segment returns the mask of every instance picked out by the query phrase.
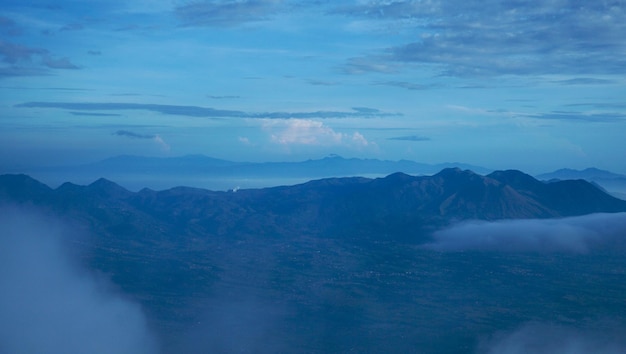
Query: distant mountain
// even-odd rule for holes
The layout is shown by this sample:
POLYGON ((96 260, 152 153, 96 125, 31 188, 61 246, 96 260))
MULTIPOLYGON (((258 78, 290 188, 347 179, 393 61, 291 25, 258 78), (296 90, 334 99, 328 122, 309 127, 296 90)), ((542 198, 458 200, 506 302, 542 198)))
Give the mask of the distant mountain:
POLYGON ((142 187, 150 186, 155 189, 165 189, 180 185, 189 185, 216 190, 225 190, 242 185, 246 188, 254 188, 301 183, 314 178, 364 176, 384 176, 397 171, 415 175, 432 175, 444 168, 455 167, 474 170, 480 173, 489 173, 489 169, 460 163, 428 164, 405 160, 394 161, 371 159, 343 158, 337 155, 331 155, 324 158, 295 162, 265 162, 261 163, 228 161, 200 155, 190 155, 179 157, 164 158, 123 155, 84 165, 51 167, 26 172, 52 184, 58 184, 69 179, 76 183, 85 183, 101 177, 112 179, 129 188, 138 190, 142 187))
POLYGON ((597 184, 613 195, 622 199, 626 200, 626 175, 617 174, 612 172, 595 168, 588 168, 583 170, 567 169, 560 169, 553 172, 537 175, 536 178, 547 181, 554 180, 583 179, 597 184))
POLYGON ((553 172, 541 174, 535 177, 541 180, 548 180, 557 179, 561 180, 566 179, 577 179, 594 180, 617 179, 626 179, 625 175, 618 174, 608 171, 595 168, 587 168, 583 170, 579 170, 571 169, 563 168, 565 169, 560 169, 553 172))

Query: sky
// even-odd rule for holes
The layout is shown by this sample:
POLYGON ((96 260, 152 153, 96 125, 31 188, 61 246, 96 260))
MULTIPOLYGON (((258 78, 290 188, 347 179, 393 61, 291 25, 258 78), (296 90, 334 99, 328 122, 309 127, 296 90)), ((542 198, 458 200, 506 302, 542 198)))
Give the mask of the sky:
POLYGON ((170 157, 197 154, 237 161, 298 161, 336 154, 347 157, 393 160, 407 159, 427 163, 462 162, 494 169, 517 169, 536 174, 562 168, 596 167, 626 174, 626 1, 520 0, 323 1, 281 0, 198 1, 182 0, 75 0, 53 1, 3 0, 0 9, 0 172, 31 167, 87 163, 118 155, 170 157))

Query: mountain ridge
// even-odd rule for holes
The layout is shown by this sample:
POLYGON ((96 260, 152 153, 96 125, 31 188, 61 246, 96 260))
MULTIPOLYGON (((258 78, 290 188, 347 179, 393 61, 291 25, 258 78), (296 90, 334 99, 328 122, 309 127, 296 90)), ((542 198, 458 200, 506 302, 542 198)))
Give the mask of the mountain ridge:
POLYGON ((488 220, 561 217, 603 212, 626 211, 626 202, 611 196, 585 180, 572 180, 547 183, 539 181, 519 170, 497 171, 485 176, 457 168, 447 168, 432 176, 413 176, 399 172, 380 178, 346 177, 312 180, 306 183, 289 186, 223 191, 214 191, 198 188, 178 187, 160 191, 144 189, 139 192, 132 192, 103 177, 84 187, 65 183, 54 190, 25 175, 0 175, 0 196, 7 200, 28 201, 78 213, 86 213, 85 218, 90 218, 89 211, 111 208, 106 213, 120 214, 122 209, 129 224, 136 224, 130 216, 137 214, 140 220, 147 218, 154 219, 147 224, 165 224, 164 229, 175 229, 174 225, 184 224, 199 234, 207 233, 220 235, 235 234, 243 235, 256 229, 288 237, 305 229, 313 235, 337 235, 352 229, 373 237, 378 232, 395 231, 394 237, 415 237, 401 234, 407 230, 415 230, 414 234, 424 236, 428 231, 460 220, 477 219, 488 220))

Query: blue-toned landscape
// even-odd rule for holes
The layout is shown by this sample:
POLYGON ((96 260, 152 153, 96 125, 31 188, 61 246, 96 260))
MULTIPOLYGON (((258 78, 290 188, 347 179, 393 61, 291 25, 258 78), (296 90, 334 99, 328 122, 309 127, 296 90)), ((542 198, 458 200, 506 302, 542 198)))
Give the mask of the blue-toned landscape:
POLYGON ((306 0, 2 0, 0 7, 0 354, 403 353, 543 354, 626 353, 626 5, 623 1, 381 0, 310 1, 306 0))

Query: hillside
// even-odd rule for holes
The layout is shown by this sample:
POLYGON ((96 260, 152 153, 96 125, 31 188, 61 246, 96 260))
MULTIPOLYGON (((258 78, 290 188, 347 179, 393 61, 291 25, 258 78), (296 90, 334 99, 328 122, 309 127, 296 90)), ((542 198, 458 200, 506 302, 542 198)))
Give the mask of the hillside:
MULTIPOLYGON (((595 235, 588 219, 560 219, 567 216, 626 211, 626 204, 584 181, 541 182, 519 171, 500 171, 484 176, 458 169, 446 169, 434 175, 418 177, 399 173, 376 179, 355 177, 323 179, 293 186, 221 192, 186 187, 131 192, 104 178, 85 186, 67 183, 53 189, 25 175, 0 175, 0 199, 5 204, 16 204, 55 215, 79 232, 71 235, 72 249, 89 268, 106 275, 128 296, 140 303, 159 338, 163 353, 248 352, 343 353, 348 351, 398 353, 418 351, 425 353, 472 352, 492 334, 534 321, 572 325, 576 328, 614 329, 588 321, 609 316, 626 323, 626 311, 622 305, 626 284, 623 257, 623 214, 599 219, 597 228, 617 241, 606 250, 577 254, 569 253, 600 242, 581 238, 581 232, 595 235), (545 232, 572 238, 574 248, 561 247, 570 241, 558 238, 556 247, 539 243, 530 251, 500 253, 469 249, 462 252, 433 251, 429 245, 441 230, 458 222, 478 219, 487 221, 520 219, 502 234, 530 232, 530 242, 545 239, 545 232), (520 222, 534 218, 528 225, 520 222)), ((495 224, 470 236, 478 238, 501 224, 495 224)))

